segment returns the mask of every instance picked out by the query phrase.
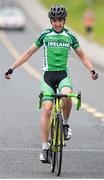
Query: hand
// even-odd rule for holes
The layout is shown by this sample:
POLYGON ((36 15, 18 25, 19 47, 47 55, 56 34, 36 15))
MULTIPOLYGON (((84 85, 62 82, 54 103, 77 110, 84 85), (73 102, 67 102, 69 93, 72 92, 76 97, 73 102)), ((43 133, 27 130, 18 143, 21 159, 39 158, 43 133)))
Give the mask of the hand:
POLYGON ((12 77, 9 76, 13 73, 13 69, 9 69, 5 74, 5 79, 9 79, 8 80, 12 77))
POLYGON ((98 77, 98 73, 95 72, 95 70, 91 70, 91 76, 93 80, 96 80, 98 77))

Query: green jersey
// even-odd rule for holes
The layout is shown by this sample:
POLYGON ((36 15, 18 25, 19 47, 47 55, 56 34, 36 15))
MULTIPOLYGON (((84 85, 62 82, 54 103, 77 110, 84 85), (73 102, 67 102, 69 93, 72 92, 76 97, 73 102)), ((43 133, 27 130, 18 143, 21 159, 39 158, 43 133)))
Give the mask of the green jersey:
POLYGON ((68 55, 70 55, 71 49, 71 47, 74 48, 74 49, 79 47, 79 43, 77 39, 73 33, 69 30, 64 28, 60 33, 56 32, 53 28, 49 29, 45 30, 47 31, 42 32, 40 36, 35 42, 36 46, 40 47, 43 46, 43 70, 46 71, 56 71, 67 70, 67 67, 68 55))

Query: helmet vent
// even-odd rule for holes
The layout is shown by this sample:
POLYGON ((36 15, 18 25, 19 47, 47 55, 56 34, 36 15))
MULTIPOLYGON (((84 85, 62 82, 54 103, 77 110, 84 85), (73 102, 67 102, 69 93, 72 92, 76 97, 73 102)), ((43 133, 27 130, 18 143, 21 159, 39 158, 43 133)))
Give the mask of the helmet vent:
POLYGON ((67 16, 67 12, 65 8, 61 5, 56 5, 52 6, 48 14, 48 17, 51 19, 63 19, 67 16))

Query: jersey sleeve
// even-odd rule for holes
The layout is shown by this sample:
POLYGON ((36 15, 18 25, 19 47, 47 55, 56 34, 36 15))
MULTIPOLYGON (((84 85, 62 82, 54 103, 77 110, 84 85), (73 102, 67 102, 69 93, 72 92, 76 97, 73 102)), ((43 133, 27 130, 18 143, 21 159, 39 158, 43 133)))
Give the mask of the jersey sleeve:
POLYGON ((36 42, 34 42, 37 47, 41 47, 43 44, 43 42, 44 36, 40 35, 35 41, 36 42))
POLYGON ((49 32, 49 30, 45 30, 47 31, 42 32, 38 38, 37 38, 35 42, 34 42, 37 47, 41 47, 43 45, 43 41, 45 37, 49 32))
POLYGON ((73 49, 75 49, 79 47, 80 45, 79 46, 79 41, 78 40, 74 34, 70 34, 70 37, 72 41, 72 44, 71 45, 73 49))

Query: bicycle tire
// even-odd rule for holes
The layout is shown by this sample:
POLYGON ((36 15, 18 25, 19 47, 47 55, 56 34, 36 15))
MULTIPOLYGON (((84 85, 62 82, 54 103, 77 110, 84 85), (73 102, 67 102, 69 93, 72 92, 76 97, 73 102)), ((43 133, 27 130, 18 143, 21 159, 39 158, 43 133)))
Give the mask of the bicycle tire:
POLYGON ((55 170, 56 160, 56 152, 52 152, 51 156, 52 160, 51 161, 51 171, 53 174, 55 170))
MULTIPOLYGON (((52 142, 51 147, 51 171, 53 174, 55 170, 56 160, 56 152, 54 152, 52 148, 53 144, 53 140, 55 132, 55 129, 53 124, 54 120, 52 120, 51 131, 51 138, 52 142)), ((55 143, 56 145, 56 142, 55 143)))
POLYGON ((62 159, 63 145, 63 119, 61 114, 59 114, 58 117, 57 122, 58 120, 57 127, 57 133, 56 138, 57 136, 56 141, 56 148, 57 146, 56 154, 56 158, 57 168, 57 172, 56 172, 58 177, 59 176, 60 176, 62 164, 62 159))

